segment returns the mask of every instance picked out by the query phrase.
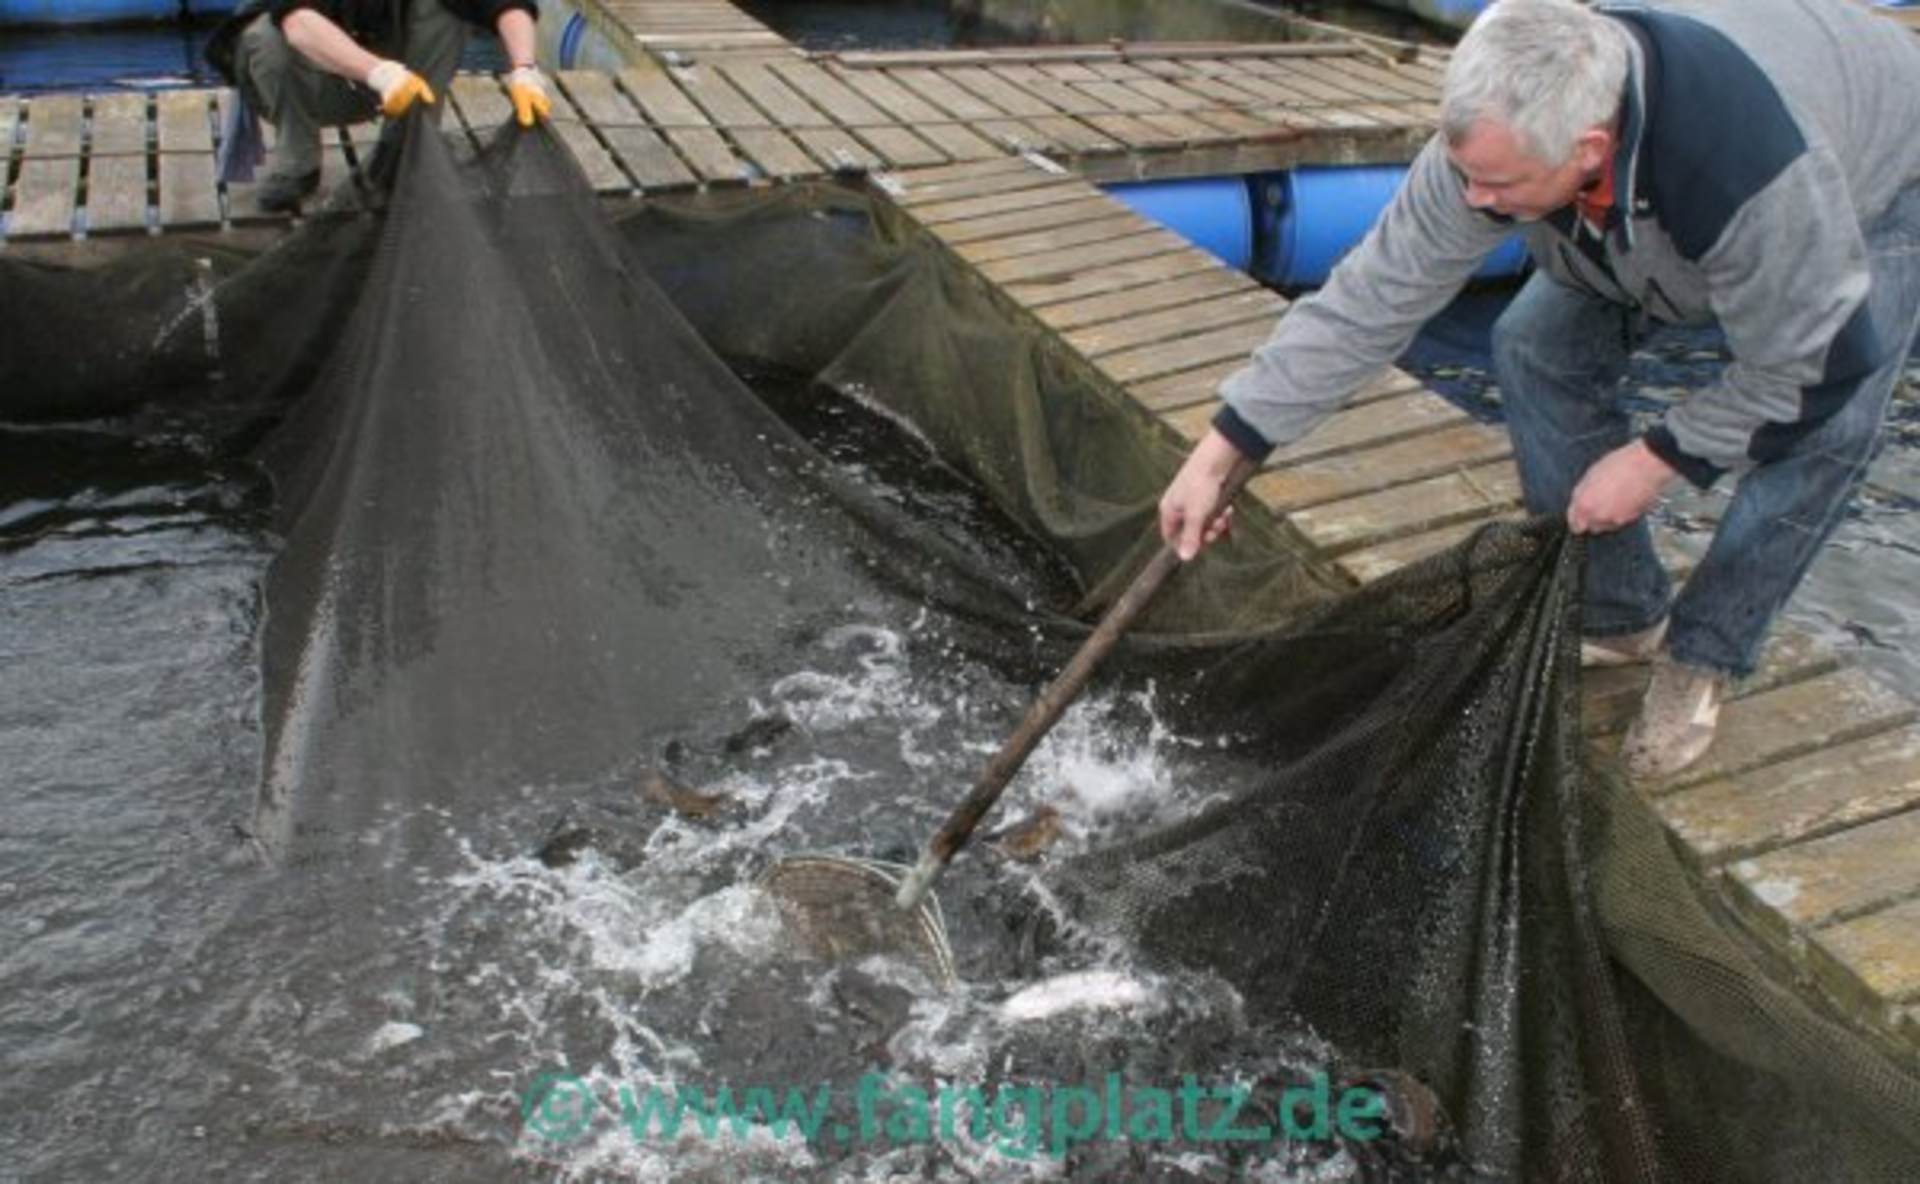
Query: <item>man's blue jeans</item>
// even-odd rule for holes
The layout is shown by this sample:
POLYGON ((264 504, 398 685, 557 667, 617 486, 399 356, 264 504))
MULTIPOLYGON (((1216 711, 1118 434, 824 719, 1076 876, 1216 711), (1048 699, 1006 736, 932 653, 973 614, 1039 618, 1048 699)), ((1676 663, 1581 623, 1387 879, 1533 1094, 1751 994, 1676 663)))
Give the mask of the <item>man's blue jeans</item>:
MULTIPOLYGON (((1787 455, 1744 472, 1706 554, 1676 598, 1653 549, 1647 521, 1589 539, 1583 631, 1598 638, 1641 630, 1670 614, 1667 647, 1674 661, 1742 678, 1755 668, 1768 628, 1839 521, 1879 445, 1887 406, 1920 325, 1920 189, 1902 198, 1866 236, 1873 284, 1868 298, 1876 325, 1898 348, 1858 386, 1839 412, 1799 441, 1787 455)), ((1493 327, 1493 356, 1527 506, 1534 513, 1564 513, 1576 484, 1594 462, 1634 438, 1618 395, 1635 337, 1635 317, 1627 307, 1573 289, 1538 271, 1493 327)))

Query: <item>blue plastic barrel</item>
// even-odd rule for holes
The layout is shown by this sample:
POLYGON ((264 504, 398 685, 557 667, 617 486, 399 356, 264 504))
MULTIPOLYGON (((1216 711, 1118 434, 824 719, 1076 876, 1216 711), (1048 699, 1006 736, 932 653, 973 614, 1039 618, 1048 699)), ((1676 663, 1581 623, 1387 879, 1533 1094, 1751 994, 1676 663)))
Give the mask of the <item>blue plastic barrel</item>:
POLYGON ((0 25, 75 25, 101 23, 171 21, 187 18, 225 14, 235 10, 238 0, 85 0, 0 0, 0 25))
MULTIPOLYGON (((1254 179, 1259 200, 1258 257, 1252 271, 1262 280, 1285 288, 1305 288, 1323 285, 1337 262, 1363 238, 1397 191, 1408 170, 1402 165, 1336 167, 1302 167, 1283 173, 1262 175, 1254 179)), ((1519 275, 1527 263, 1527 251, 1517 233, 1492 255, 1475 275, 1481 279, 1519 275)))
POLYGON ((1488 4, 1490 0, 1371 0, 1374 6, 1408 12, 1434 23, 1464 30, 1488 4))
MULTIPOLYGON (((578 4, 564 0, 541 0, 539 21, 536 26, 537 56, 543 67, 550 69, 584 69, 616 71, 630 64, 617 48, 589 19, 578 4)), ((635 48, 635 56, 644 56, 635 48)))
POLYGON ((1246 176, 1231 176, 1157 181, 1117 183, 1103 188, 1136 212, 1176 232, 1237 270, 1247 270, 1253 259, 1253 231, 1252 204, 1246 176))

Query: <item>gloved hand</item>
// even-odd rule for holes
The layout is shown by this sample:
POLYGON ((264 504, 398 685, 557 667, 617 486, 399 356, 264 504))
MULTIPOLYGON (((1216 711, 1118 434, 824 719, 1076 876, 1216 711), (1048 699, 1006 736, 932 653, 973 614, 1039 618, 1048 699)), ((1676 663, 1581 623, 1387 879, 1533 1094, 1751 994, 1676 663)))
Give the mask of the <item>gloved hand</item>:
POLYGON ((513 69, 505 79, 518 124, 523 127, 533 127, 536 116, 550 119, 552 106, 544 77, 537 67, 529 65, 513 69))
POLYGON ((406 113, 416 100, 431 104, 437 100, 426 80, 398 61, 382 60, 369 71, 365 79, 366 84, 380 95, 382 113, 389 119, 397 119, 406 113))

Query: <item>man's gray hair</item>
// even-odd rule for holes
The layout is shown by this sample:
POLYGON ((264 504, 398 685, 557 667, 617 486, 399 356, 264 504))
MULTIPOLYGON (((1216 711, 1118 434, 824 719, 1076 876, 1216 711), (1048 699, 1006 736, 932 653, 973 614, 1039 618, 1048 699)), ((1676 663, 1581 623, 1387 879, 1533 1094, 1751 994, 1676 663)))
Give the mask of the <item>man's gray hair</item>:
POLYGON ((1578 136, 1593 126, 1612 123, 1622 98, 1628 70, 1628 34, 1614 21, 1569 0, 1497 0, 1484 11, 1461 40, 1447 68, 1441 115, 1442 129, 1449 143, 1459 144, 1482 119, 1506 126, 1516 134, 1530 154, 1555 167, 1568 160, 1578 136))

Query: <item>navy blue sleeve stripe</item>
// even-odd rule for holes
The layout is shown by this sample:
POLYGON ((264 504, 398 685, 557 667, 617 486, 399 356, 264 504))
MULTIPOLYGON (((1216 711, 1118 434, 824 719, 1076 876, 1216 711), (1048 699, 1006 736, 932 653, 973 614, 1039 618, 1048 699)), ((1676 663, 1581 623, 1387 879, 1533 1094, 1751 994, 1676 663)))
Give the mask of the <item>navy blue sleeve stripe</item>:
POLYGON ((1650 450, 1672 467, 1697 488, 1704 490, 1710 488, 1725 471, 1721 468, 1683 451, 1671 431, 1663 424, 1652 427, 1643 438, 1650 450))
POLYGON ((1251 460, 1262 461, 1273 451, 1274 446, 1252 427, 1229 405, 1223 405, 1213 418, 1212 425, 1239 451, 1251 460))
POLYGON ((1801 413, 1793 422, 1767 422, 1755 432, 1749 444, 1748 457, 1756 462, 1765 462, 1783 456, 1794 443, 1835 415, 1881 365, 1887 350, 1869 310, 1869 302, 1864 300, 1830 343, 1820 382, 1802 389, 1801 413))

